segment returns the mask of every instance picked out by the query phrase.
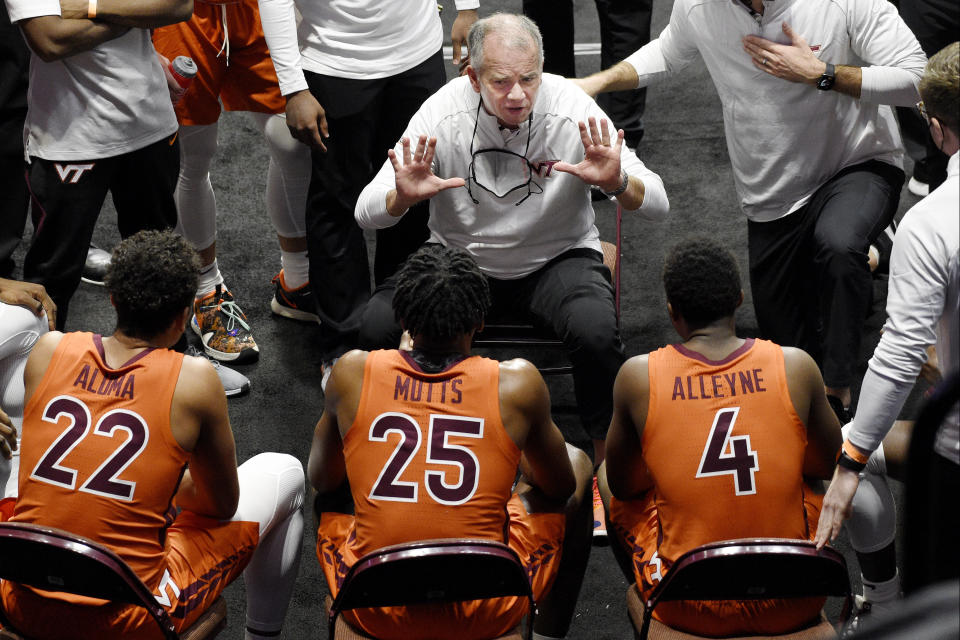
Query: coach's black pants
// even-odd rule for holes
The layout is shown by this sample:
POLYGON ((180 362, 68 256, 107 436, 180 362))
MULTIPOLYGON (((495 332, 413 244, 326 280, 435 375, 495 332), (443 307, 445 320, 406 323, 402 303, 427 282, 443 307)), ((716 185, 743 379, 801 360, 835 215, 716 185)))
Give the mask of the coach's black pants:
POLYGON ((748 222, 748 237, 751 289, 761 336, 782 345, 801 347, 820 363, 825 384, 832 387, 845 387, 851 384, 859 355, 862 327, 871 303, 872 283, 867 257, 868 247, 891 221, 898 205, 904 174, 900 169, 876 160, 845 168, 817 190, 806 205, 781 219, 768 222, 748 222))
POLYGON ((172 228, 178 220, 173 194, 179 170, 179 146, 175 138, 166 138, 140 149, 113 157, 88 160, 55 161, 32 157, 28 175, 33 201, 32 214, 34 234, 24 262, 24 279, 44 285, 57 306, 57 329, 64 329, 70 299, 79 284, 88 249, 101 208, 108 190, 112 195, 121 237, 125 238, 141 230, 172 228))
MULTIPOLYGON (((560 255, 532 274, 516 280, 488 278, 493 304, 488 318, 506 317, 527 319, 535 324, 551 328, 567 347, 572 364, 576 398, 582 424, 592 439, 605 438, 612 414, 612 393, 614 380, 625 359, 625 350, 617 327, 613 287, 600 253, 591 249, 573 249, 560 255)), ((402 333, 391 308, 396 280, 391 278, 377 288, 365 311, 360 336, 360 347, 365 349, 396 348, 402 333)))
MULTIPOLYGON (((387 159, 387 150, 395 146, 411 118, 426 98, 442 87, 447 80, 441 51, 412 69, 390 77, 368 80, 340 78, 305 72, 309 89, 325 111, 330 136, 324 141, 328 151, 312 150, 312 175, 307 199, 306 222, 310 278, 318 309, 322 358, 326 362, 354 347, 363 309, 370 295, 370 276, 364 234, 354 219, 354 209, 360 193, 387 159)), ((378 283, 393 273, 403 261, 427 239, 428 202, 412 207, 397 226, 377 231, 374 276, 378 283)))

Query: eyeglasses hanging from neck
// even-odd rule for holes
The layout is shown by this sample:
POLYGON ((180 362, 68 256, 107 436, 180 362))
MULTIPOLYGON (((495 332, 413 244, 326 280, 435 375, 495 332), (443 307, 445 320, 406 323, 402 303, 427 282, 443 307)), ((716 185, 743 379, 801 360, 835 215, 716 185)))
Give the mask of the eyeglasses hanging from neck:
POLYGON ((474 204, 479 204, 472 191, 471 182, 500 200, 515 191, 526 188, 527 194, 514 205, 518 206, 532 195, 544 193, 542 187, 533 181, 534 167, 526 156, 529 149, 531 134, 533 113, 527 118, 527 140, 523 155, 505 149, 493 148, 474 150, 482 103, 482 98, 478 104, 475 124, 470 143, 471 160, 467 182, 468 193, 474 204))

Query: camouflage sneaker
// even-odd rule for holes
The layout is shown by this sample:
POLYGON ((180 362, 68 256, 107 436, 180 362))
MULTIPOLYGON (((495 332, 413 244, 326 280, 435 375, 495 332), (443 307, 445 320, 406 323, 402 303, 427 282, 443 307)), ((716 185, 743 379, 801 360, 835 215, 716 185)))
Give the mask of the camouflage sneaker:
POLYGON ((217 360, 240 364, 256 361, 259 356, 259 350, 253 338, 244 313, 234 301, 232 294, 218 284, 214 291, 201 298, 195 298, 193 307, 194 313, 191 325, 195 333, 200 337, 207 355, 217 360))

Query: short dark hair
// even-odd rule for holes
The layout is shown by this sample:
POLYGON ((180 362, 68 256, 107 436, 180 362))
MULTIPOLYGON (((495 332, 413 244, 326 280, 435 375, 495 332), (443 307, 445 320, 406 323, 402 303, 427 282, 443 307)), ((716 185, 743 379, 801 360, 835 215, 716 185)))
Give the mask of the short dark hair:
POLYGON ((399 270, 393 304, 396 318, 412 336, 421 335, 431 339, 442 340, 458 337, 480 327, 490 306, 490 296, 488 283, 473 258, 463 250, 436 244, 426 244, 410 257, 399 270))
POLYGON ((691 328, 699 328, 710 324, 716 320, 733 315, 740 301, 741 279, 736 259, 731 252, 715 241, 705 237, 698 237, 684 240, 672 247, 665 260, 662 278, 667 299, 674 311, 680 315, 691 328))
POLYGON ((199 269, 199 259, 195 250, 180 236, 170 231, 144 230, 122 241, 115 249, 106 275, 105 284, 113 300, 117 316, 117 329, 132 337, 149 339, 162 333, 179 314, 192 303, 196 292, 199 269))

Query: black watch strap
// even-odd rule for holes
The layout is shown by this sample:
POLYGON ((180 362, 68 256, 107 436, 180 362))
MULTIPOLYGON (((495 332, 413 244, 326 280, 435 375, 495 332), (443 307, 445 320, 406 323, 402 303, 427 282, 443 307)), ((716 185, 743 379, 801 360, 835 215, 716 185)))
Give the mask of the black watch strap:
POLYGON ((826 63, 826 69, 819 79, 816 84, 818 90, 822 90, 824 91, 832 89, 834 85, 836 77, 835 70, 835 66, 831 63, 826 63))

